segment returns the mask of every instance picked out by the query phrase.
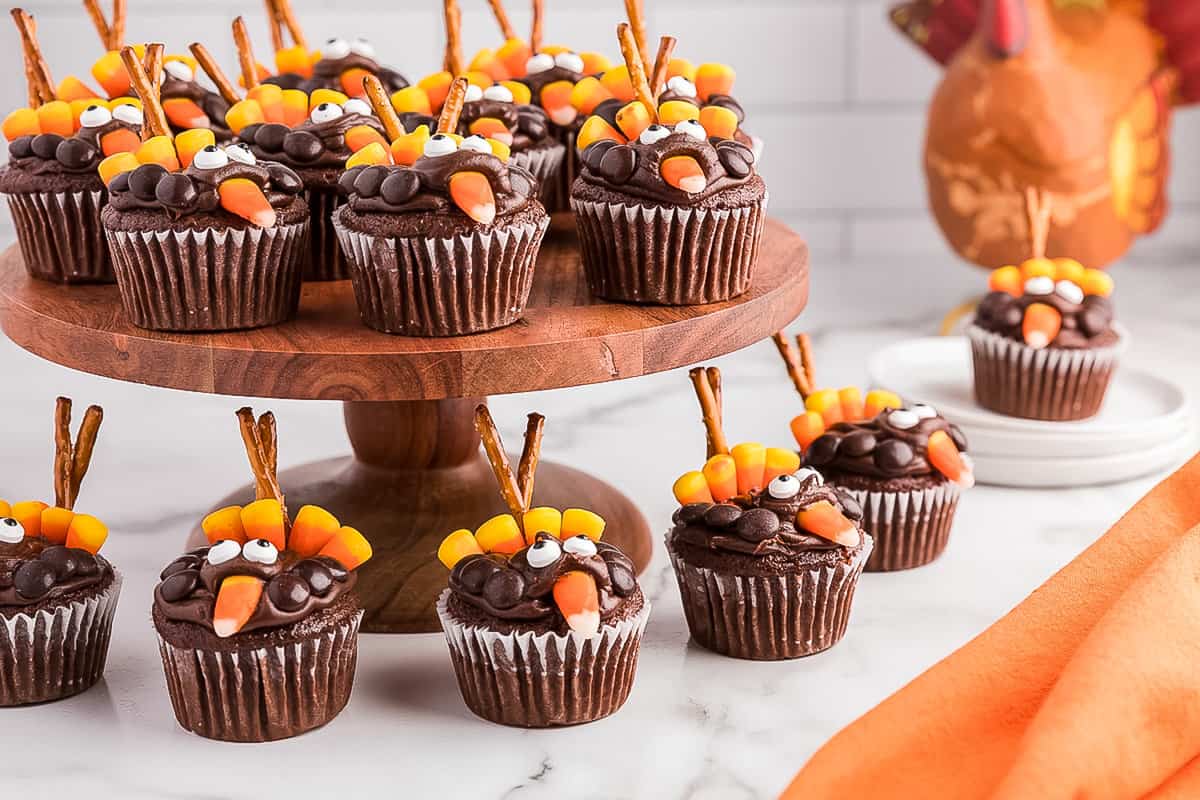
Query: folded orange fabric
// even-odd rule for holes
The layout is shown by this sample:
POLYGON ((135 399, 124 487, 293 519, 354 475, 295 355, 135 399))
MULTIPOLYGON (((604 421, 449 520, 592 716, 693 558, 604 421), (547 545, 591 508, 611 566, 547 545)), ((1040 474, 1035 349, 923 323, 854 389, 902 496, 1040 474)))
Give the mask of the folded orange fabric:
POLYGON ((1200 454, 1139 501, 1112 529, 997 623, 836 735, 810 760, 783 795, 785 800, 901 798, 1080 798, 1137 798, 1152 792, 1155 800, 1200 796, 1200 707, 1200 454))

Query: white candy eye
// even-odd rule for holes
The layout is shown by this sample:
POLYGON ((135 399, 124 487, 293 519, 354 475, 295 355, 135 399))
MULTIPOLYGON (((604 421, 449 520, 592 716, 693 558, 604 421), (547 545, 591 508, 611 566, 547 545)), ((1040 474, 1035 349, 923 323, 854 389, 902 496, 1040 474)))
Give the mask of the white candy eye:
POLYGON ((222 540, 213 545, 209 550, 206 557, 208 563, 215 566, 228 562, 242 553, 242 547, 236 540, 222 540))
POLYGON ((229 162, 229 157, 226 152, 214 145, 208 145, 195 154, 193 158, 192 165, 202 170, 218 169, 227 166, 229 162))
POLYGON ((356 38, 349 46, 350 51, 362 57, 373 59, 375 58, 375 49, 368 41, 362 38, 356 38))
POLYGON ((338 38, 330 38, 326 42, 321 51, 322 57, 335 60, 347 57, 351 51, 350 45, 346 40, 338 38))
POLYGON ((1037 276, 1027 280, 1024 285, 1024 290, 1026 294, 1037 295, 1048 295, 1054 293, 1055 285, 1052 278, 1045 276, 1037 276))
POLYGON ((887 420, 890 425, 898 429, 905 430, 915 427, 921 419, 915 411, 906 409, 896 409, 888 413, 887 420))
POLYGON ((10 518, 0 518, 0 543, 18 543, 22 541, 24 537, 24 528, 16 519, 10 518))
POLYGON ((664 126, 657 124, 652 124, 645 129, 639 136, 639 142, 646 145, 654 144, 666 138, 671 135, 671 130, 664 126))
POLYGON ((115 107, 112 111, 112 117, 122 122, 132 125, 142 125, 144 121, 144 117, 142 111, 137 107, 128 103, 124 103, 115 107))
POLYGON ((770 497, 779 500, 787 500, 793 498, 798 494, 800 487, 800 481, 794 476, 785 474, 776 477, 768 484, 767 491, 770 497))
POLYGON ((1084 292, 1078 285, 1073 282, 1066 280, 1060 280, 1055 285, 1055 293, 1069 302, 1077 304, 1082 303, 1084 298, 1084 292))
POLYGON ((526 65, 527 74, 535 74, 547 71, 551 69, 555 66, 555 61, 553 57, 548 54, 540 53, 529 58, 526 65))
POLYGON ((683 120, 675 125, 674 132, 679 134, 683 134, 700 141, 706 141, 708 137, 707 133, 703 127, 698 121, 692 120, 683 120))
POLYGON ((484 91, 478 86, 474 84, 469 84, 465 96, 465 102, 475 102, 481 100, 484 96, 484 91))
POLYGON ((80 123, 82 127, 99 127, 107 124, 112 120, 113 116, 111 112, 105 107, 98 105, 90 105, 80 114, 80 123))
POLYGON ((542 538, 526 550, 526 559, 531 567, 542 568, 551 565, 560 559, 562 550, 558 542, 551 539, 542 538))
POLYGON ((493 152, 491 147, 483 137, 477 135, 473 135, 464 139, 459 149, 473 151, 490 154, 493 152))
POLYGON ((824 485, 824 478, 818 471, 810 467, 802 467, 793 475, 801 485, 811 479, 815 480, 817 486, 824 485))
POLYGON ((667 89, 674 94, 685 97, 697 97, 697 92, 696 87, 692 82, 683 76, 679 75, 670 78, 667 82, 667 89))
POLYGON ((355 114, 359 115, 370 116, 373 112, 370 104, 363 100, 358 98, 352 98, 341 106, 345 114, 355 114))
POLYGON ((597 551, 595 543, 586 535, 581 534, 569 538, 563 543, 562 548, 565 552, 581 556, 589 556, 596 555, 597 551))
POLYGON ((333 103, 321 103, 312 110, 310 117, 311 121, 315 123, 323 123, 332 121, 341 118, 345 113, 340 105, 333 103))
POLYGON ((554 56, 554 64, 559 67, 566 70, 577 73, 582 73, 584 69, 584 63, 582 58, 574 52, 564 52, 554 56))
POLYGON ((457 151, 458 147, 454 139, 444 134, 436 134, 426 141, 423 150, 423 154, 428 157, 438 157, 448 155, 457 151))
POLYGON ((194 79, 194 74, 192 70, 185 62, 175 60, 166 62, 163 66, 164 71, 173 77, 181 81, 189 82, 194 79))
POLYGON ((489 100, 510 103, 514 101, 514 97, 510 89, 501 85, 493 85, 483 91, 483 97, 489 100))
POLYGON ((266 539, 255 539, 247 542, 242 548, 242 555, 248 560, 254 562, 268 565, 273 564, 278 560, 278 551, 275 545, 266 539))
POLYGON ((257 162, 256 158, 247 145, 243 143, 238 143, 225 148, 225 152, 229 159, 248 165, 255 165, 257 162))
POLYGON ((910 410, 917 415, 919 419, 927 419, 936 417, 939 413, 932 407, 925 404, 915 404, 910 410))

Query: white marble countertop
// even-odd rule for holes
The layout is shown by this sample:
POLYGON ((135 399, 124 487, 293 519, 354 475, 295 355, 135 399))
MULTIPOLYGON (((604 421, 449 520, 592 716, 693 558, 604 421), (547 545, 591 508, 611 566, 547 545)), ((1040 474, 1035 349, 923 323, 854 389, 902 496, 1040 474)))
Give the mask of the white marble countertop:
MULTIPOLYGON (((82 503, 113 529, 105 552, 126 575, 105 680, 77 698, 45 706, 0 710, 0 785, 4 796, 30 800, 71 796, 168 799, 285 797, 283 786, 312 797, 629 798, 768 798, 778 793, 807 757, 836 731, 987 626, 1098 536, 1155 482, 1155 478, 1091 489, 1039 491, 978 487, 962 501, 948 552, 933 566, 907 573, 863 576, 847 637, 829 652, 792 663, 750 663, 721 658, 689 644, 675 584, 660 545, 642 583, 655 603, 631 699, 613 718, 573 729, 528 733, 475 719, 461 703, 442 636, 363 636, 355 693, 347 709, 327 728, 293 740, 265 745, 229 745, 205 740, 180 730, 171 712, 148 610, 154 579, 208 505, 248 478, 231 413, 241 401, 129 385, 66 371, 0 342, 0 497, 45 497, 50 487, 52 400, 59 392, 104 405, 108 413, 82 503)), ((669 482, 702 458, 703 434, 686 375, 679 371, 607 385, 493 399, 493 410, 512 441, 528 409, 548 414, 545 456, 584 467, 620 487, 664 531, 673 507, 669 482)), ((943 311, 979 288, 982 274, 946 263, 871 263, 817 266, 810 308, 798 324, 814 333, 823 381, 839 384, 863 380, 866 356, 898 338, 933 333, 943 311)), ((1135 336, 1129 361, 1200 387, 1195 350, 1200 341, 1200 269, 1131 265, 1116 269, 1119 314, 1135 336)), ((770 343, 718 361, 726 373, 726 424, 732 439, 789 442, 786 424, 798 405, 770 343)), ((283 467, 347 450, 338 403, 273 402, 280 420, 283 467)))

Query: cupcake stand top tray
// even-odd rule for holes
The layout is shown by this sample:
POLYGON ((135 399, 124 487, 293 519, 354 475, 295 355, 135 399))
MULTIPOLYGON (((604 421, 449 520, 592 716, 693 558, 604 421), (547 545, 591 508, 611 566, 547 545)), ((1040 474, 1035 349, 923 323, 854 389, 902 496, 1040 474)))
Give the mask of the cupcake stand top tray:
MULTIPOLYGON (((474 527, 503 508, 473 427, 473 409, 485 396, 600 383, 671 369, 739 350, 786 326, 802 312, 808 297, 808 250, 803 240, 781 223, 768 219, 753 287, 731 302, 693 307, 656 307, 606 303, 592 297, 584 280, 570 215, 556 217, 541 252, 525 319, 495 332, 455 338, 396 337, 375 332, 360 324, 350 282, 305 283, 296 320, 257 331, 189 335, 156 333, 135 328, 124 319, 116 286, 57 286, 28 278, 16 245, 0 255, 0 329, 19 346, 52 362, 93 374, 155 386, 217 394, 344 401, 345 419, 354 454, 286 470, 279 478, 291 497, 349 516, 372 538, 376 556, 363 568, 358 590, 368 611, 364 629, 380 632, 420 632, 438 629, 432 606, 446 574, 433 555, 442 536, 453 528, 474 527)), ((652 554, 649 526, 633 504, 608 484, 569 467, 544 462, 539 468, 535 502, 540 505, 589 507, 609 521, 605 537, 628 552, 641 570, 652 554)), ((251 490, 243 486, 218 505, 244 501, 251 490)))

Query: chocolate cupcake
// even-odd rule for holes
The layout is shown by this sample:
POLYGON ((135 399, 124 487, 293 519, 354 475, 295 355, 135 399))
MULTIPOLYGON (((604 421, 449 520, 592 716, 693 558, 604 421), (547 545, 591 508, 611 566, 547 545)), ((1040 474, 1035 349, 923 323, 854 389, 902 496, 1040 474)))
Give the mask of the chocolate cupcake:
POLYGON ((637 582, 633 563, 617 548, 601 541, 605 523, 597 514, 581 509, 528 508, 534 478, 531 465, 536 465, 542 418, 532 414, 519 474, 528 482, 522 483, 510 467, 486 406, 477 409, 477 421, 511 513, 492 518, 475 531, 461 530, 450 534, 439 548, 438 557, 451 571, 448 588, 440 597, 437 606, 462 694, 469 708, 480 717, 501 724, 532 728, 545 728, 591 722, 616 712, 628 698, 636 670, 639 645, 651 609, 637 582))
POLYGON ((710 457, 702 469, 684 474, 672 488, 680 505, 665 543, 678 581, 689 629, 695 642, 722 655, 755 660, 784 660, 811 655, 836 645, 846 631, 857 582, 872 551, 873 540, 862 528, 862 507, 847 493, 824 483, 818 471, 800 468, 800 457, 788 450, 748 442, 728 448, 721 427, 718 399, 719 372, 695 368, 692 372, 708 432, 710 457))
POLYGON ((160 89, 161 102, 172 132, 177 134, 189 129, 210 128, 217 142, 227 142, 234 137, 226 122, 226 116, 231 104, 218 93, 208 89, 196 80, 198 64, 194 59, 179 55, 167 55, 163 65, 163 77, 160 89))
POLYGON ((368 74, 376 76, 390 93, 409 86, 407 79, 398 71, 382 65, 377 61, 374 47, 366 39, 359 37, 351 39, 331 37, 321 44, 319 52, 310 53, 302 44, 276 51, 277 74, 264 77, 262 81, 286 89, 296 89, 308 93, 321 89, 337 90, 354 97, 362 97, 362 77, 368 74))
POLYGON ((89 408, 74 444, 70 435, 71 400, 59 397, 56 414, 55 507, 39 501, 9 503, 0 499, 0 707, 58 700, 85 691, 99 680, 104 670, 116 606, 122 578, 98 552, 107 537, 107 527, 97 518, 73 510, 79 487, 88 468, 103 412, 96 405, 89 408))
POLYGON ((1049 421, 1082 420, 1098 414, 1126 340, 1115 322, 1111 296, 1113 281, 1104 271, 1086 269, 1072 259, 1031 259, 1019 267, 1004 267, 991 273, 988 292, 966 332, 971 344, 976 402, 985 408, 1005 415, 1049 421))
POLYGON ((585 119, 570 102, 577 85, 587 76, 587 64, 581 55, 564 48, 542 48, 528 58, 525 73, 516 79, 528 88, 531 102, 544 110, 549 120, 551 133, 564 148, 565 153, 562 165, 554 180, 548 183, 544 191, 547 208, 552 213, 570 210, 572 188, 580 172, 581 164, 577 139, 585 119))
POLYGON ((180 726, 207 738, 239 742, 264 742, 292 737, 326 724, 344 708, 351 693, 357 658, 357 636, 363 612, 353 592, 356 568, 371 557, 371 547, 358 531, 342 525, 332 514, 316 506, 304 506, 290 522, 275 475, 275 423, 269 412, 256 420, 249 408, 237 412, 259 490, 256 502, 213 511, 201 524, 210 544, 176 558, 163 571, 154 593, 153 619, 173 708, 180 726))

